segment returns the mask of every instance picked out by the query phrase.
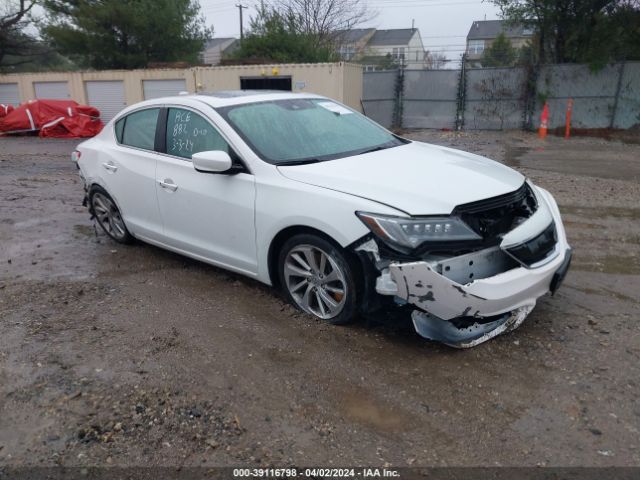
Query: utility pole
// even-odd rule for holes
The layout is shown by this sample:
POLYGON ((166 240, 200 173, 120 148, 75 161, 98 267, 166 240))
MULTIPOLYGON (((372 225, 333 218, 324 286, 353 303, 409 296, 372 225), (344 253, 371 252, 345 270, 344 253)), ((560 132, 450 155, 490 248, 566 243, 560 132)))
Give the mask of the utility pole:
POLYGON ((237 4, 235 5, 239 10, 240 30, 240 39, 242 42, 243 36, 243 9, 248 8, 248 7, 241 4, 237 4))

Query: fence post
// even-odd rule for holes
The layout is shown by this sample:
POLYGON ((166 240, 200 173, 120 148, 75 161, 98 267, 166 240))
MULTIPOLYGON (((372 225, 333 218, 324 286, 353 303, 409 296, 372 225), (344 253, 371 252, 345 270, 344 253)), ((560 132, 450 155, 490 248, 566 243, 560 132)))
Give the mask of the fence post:
POLYGON ((535 112, 537 89, 537 83, 540 67, 539 63, 534 64, 530 64, 526 66, 526 74, 523 97, 524 96, 523 108, 522 125, 523 130, 534 130, 533 119, 535 112))
POLYGON ((456 111, 455 126, 455 130, 460 132, 464 127, 464 117, 466 105, 466 86, 467 82, 466 73, 466 53, 462 55, 461 63, 461 67, 458 85, 456 111))
POLYGON ((620 92, 621 90, 625 67, 625 62, 623 61, 620 66, 618 79, 612 112, 610 122, 609 128, 613 129, 615 124, 615 120, 617 112, 620 92))
POLYGON ((403 121, 402 116, 403 118, 404 76, 404 68, 402 64, 398 67, 395 85, 394 100, 394 106, 392 123, 392 127, 397 129, 401 129, 403 121))

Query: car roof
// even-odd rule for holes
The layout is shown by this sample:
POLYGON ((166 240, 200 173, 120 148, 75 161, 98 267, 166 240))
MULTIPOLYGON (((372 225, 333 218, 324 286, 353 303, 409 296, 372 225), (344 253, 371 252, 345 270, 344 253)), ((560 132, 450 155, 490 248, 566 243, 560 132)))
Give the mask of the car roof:
POLYGON ((189 105, 193 106, 193 100, 198 101, 215 108, 259 102, 288 99, 314 98, 321 99, 327 98, 316 94, 306 93, 296 93, 284 91, 256 90, 230 90, 193 94, 186 94, 175 96, 169 96, 146 100, 137 103, 127 107, 120 112, 112 120, 114 122, 134 111, 142 108, 159 107, 165 105, 189 105))
POLYGON ((170 102, 181 103, 184 99, 189 99, 201 101, 215 108, 220 107, 243 104, 267 101, 288 99, 311 98, 325 98, 316 94, 302 93, 296 93, 285 91, 259 90, 223 90, 225 91, 202 92, 202 93, 159 98, 156 99, 152 102, 160 104, 170 102))

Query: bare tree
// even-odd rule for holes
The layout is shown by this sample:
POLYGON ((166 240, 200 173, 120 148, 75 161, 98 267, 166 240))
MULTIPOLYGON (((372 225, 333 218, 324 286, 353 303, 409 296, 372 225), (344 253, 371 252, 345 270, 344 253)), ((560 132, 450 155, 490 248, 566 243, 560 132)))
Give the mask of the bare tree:
POLYGON ((426 69, 430 69, 434 70, 443 68, 449 61, 444 52, 435 52, 425 51, 425 63, 426 69))
POLYGON ((297 27, 301 33, 313 35, 321 46, 335 41, 336 33, 342 30, 348 30, 374 18, 376 14, 368 8, 365 0, 274 0, 273 6, 280 11, 289 15, 295 19, 297 27))
POLYGON ((0 65, 2 65, 7 56, 16 57, 9 65, 18 65, 30 62, 34 56, 42 55, 42 49, 38 47, 38 40, 23 31, 30 23, 29 13, 37 3, 37 0, 20 0, 16 1, 7 1, 0 11, 0 65))

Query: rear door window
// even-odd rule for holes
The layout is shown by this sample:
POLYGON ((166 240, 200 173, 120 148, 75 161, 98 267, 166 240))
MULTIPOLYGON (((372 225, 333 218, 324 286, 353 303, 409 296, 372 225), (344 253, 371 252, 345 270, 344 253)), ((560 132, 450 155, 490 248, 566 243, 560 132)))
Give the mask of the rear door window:
POLYGON ((119 141, 124 145, 149 150, 154 150, 156 129, 158 118, 160 108, 155 108, 138 111, 130 114, 116 124, 116 135, 120 136, 119 141), (119 123, 124 121, 123 127, 119 127, 119 123))

